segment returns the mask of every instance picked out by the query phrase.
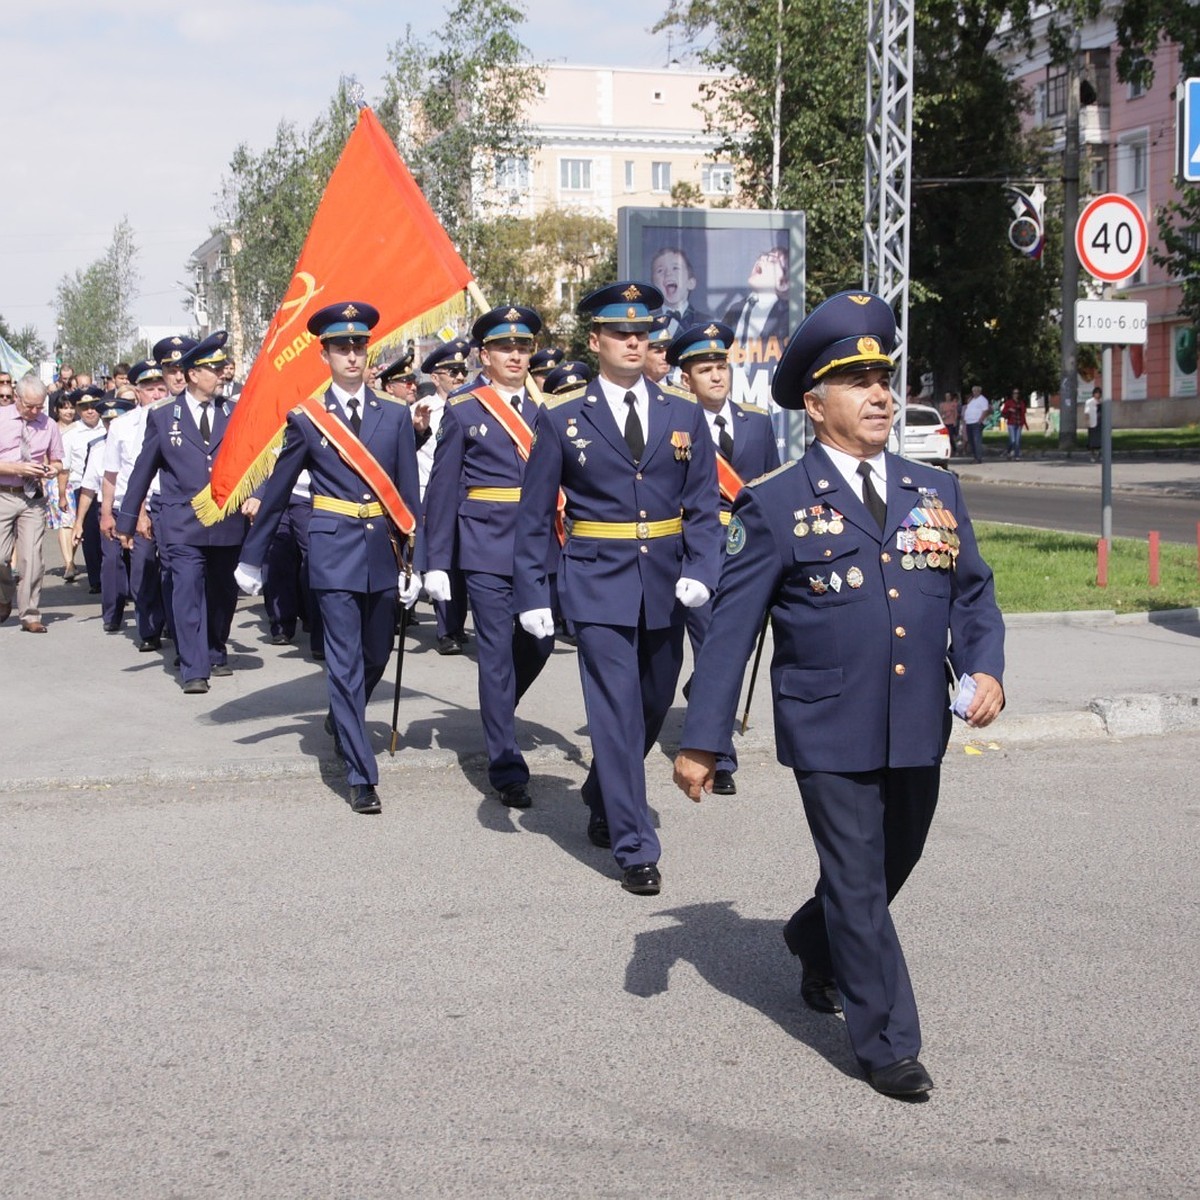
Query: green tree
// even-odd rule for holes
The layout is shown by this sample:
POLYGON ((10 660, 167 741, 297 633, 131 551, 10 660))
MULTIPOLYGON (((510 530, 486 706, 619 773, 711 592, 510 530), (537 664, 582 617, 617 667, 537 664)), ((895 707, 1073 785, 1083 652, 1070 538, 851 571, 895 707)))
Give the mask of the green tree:
POLYGON ((111 365, 123 357, 133 342, 136 328, 131 308, 141 285, 137 264, 138 250, 127 218, 123 218, 114 229, 111 242, 102 257, 60 280, 57 291, 57 317, 62 333, 60 341, 67 360, 80 364, 78 369, 90 371, 100 364, 111 365))
POLYGON ((14 350, 36 366, 41 361, 49 358, 48 348, 34 325, 28 324, 16 330, 9 326, 4 317, 0 314, 0 335, 14 350))

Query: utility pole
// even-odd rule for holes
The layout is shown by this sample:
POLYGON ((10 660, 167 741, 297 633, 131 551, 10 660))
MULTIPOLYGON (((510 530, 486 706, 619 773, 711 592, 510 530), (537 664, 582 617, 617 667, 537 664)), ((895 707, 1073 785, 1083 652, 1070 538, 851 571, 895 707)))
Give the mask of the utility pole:
POLYGON ((1066 114, 1063 155, 1063 263, 1061 293, 1061 367, 1059 449, 1069 450, 1075 447, 1078 414, 1077 401, 1077 346, 1075 332, 1075 302, 1078 294, 1079 268, 1074 236, 1079 210, 1080 132, 1080 79, 1079 68, 1080 36, 1077 28, 1072 36, 1066 83, 1066 114))

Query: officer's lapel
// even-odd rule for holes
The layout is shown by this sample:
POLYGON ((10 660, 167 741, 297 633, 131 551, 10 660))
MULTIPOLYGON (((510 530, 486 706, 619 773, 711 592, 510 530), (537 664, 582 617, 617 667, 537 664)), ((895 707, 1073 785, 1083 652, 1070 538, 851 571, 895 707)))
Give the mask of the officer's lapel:
POLYGON ((832 462, 819 442, 814 442, 801 461, 806 469, 815 498, 842 514, 843 518, 873 538, 881 541, 885 538, 876 522, 852 488, 832 462))
POLYGON ((382 418, 382 402, 369 388, 365 394, 364 410, 359 433, 359 439, 365 443, 370 439, 382 418))
POLYGON ((207 449, 210 454, 214 452, 219 445, 227 428, 229 420, 226 410, 226 404, 224 400, 219 401, 214 398, 213 405, 213 413, 211 438, 207 449))
POLYGON ((889 452, 884 455, 887 465, 888 481, 887 516, 885 533, 889 539, 900 526, 906 516, 915 505, 918 487, 904 459, 889 452))
POLYGON ((632 456, 625 441, 623 431, 619 429, 599 383, 594 381, 587 389, 581 409, 581 413, 621 456, 632 463, 632 456))
MULTIPOLYGON (((197 420, 194 416, 185 391, 176 399, 182 411, 178 423, 179 430, 185 438, 198 448, 205 454, 209 453, 210 447, 206 445, 200 432, 197 420)), ((172 419, 168 426, 177 423, 172 419)))
POLYGON ((649 405, 648 409, 649 425, 647 432, 643 461, 649 461, 661 443, 670 425, 670 402, 666 396, 654 386, 648 384, 649 396, 649 405))

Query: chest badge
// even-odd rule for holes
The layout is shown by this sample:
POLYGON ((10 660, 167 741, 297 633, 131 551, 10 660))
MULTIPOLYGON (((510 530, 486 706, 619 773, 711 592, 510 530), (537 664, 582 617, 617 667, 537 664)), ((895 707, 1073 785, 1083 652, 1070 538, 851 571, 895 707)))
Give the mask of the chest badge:
POLYGON ((829 585, 823 576, 819 575, 814 577, 809 577, 809 585, 813 594, 818 595, 822 595, 826 593, 829 585))
POLYGON ((677 461, 689 461, 692 456, 690 433, 685 430, 677 430, 672 432, 671 443, 674 448, 674 455, 677 461))

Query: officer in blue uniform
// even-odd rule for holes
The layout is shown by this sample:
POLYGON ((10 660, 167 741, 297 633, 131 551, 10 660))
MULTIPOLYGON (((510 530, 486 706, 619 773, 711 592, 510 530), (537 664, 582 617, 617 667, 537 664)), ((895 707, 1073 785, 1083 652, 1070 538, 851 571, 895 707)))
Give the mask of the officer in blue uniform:
POLYGON ((219 397, 227 331, 217 331, 181 354, 176 363, 185 376, 185 392, 148 411, 143 443, 128 483, 116 528, 125 549, 132 549, 138 513, 157 471, 160 484, 154 528, 155 543, 167 550, 172 581, 173 629, 184 693, 201 695, 209 690, 209 677, 233 674, 227 660, 227 642, 238 597, 234 573, 247 524, 240 512, 210 526, 202 525, 192 508, 192 500, 209 482, 212 464, 226 431, 233 404, 219 397))
POLYGON ((644 373, 651 382, 660 383, 671 373, 671 366, 667 358, 667 352, 672 341, 670 318, 662 314, 654 315, 648 337, 648 345, 646 363, 644 373))
MULTIPOLYGON (((682 384, 701 406, 718 456, 718 468, 723 462, 743 484, 781 465, 771 420, 765 409, 749 404, 739 405, 731 400, 731 371, 727 356, 735 338, 730 327, 716 320, 682 329, 666 348, 666 362, 680 371, 682 384)), ((732 744, 718 754, 713 792, 717 795, 736 795, 737 756, 732 744)), ((687 612, 687 630, 695 660, 711 620, 713 600, 687 612)), ((729 525, 733 486, 719 489, 722 525, 729 525)), ((685 697, 690 694, 690 679, 683 689, 685 697)))
POLYGON ((574 360, 565 360, 546 374, 541 386, 547 396, 564 394, 587 384, 592 378, 592 372, 587 364, 574 360))
POLYGON ((546 347, 535 352, 531 355, 528 373, 538 387, 544 390, 544 382, 551 371, 563 364, 567 356, 563 349, 556 347, 546 347))
POLYGON ((790 919, 783 933, 789 949, 802 960, 802 996, 812 1008, 844 1014, 852 1046, 873 1087, 887 1095, 916 1097, 933 1085, 919 1059, 920 1032, 915 999, 888 905, 919 859, 937 800, 940 766, 949 733, 946 658, 975 694, 961 709, 970 726, 986 727, 1002 708, 1003 622, 994 598, 992 573, 983 560, 955 477, 885 452, 894 406, 888 383, 896 325, 889 305, 869 292, 846 292, 827 299, 797 329, 778 366, 772 393, 783 407, 806 407, 818 439, 805 456, 743 489, 735 503, 713 619, 700 655, 675 770, 676 782, 696 801, 712 783, 716 755, 728 738, 745 665, 764 614, 771 612, 775 647, 771 672, 778 758, 795 771, 821 869, 814 896, 790 919))
MULTIPOLYGON (((379 814, 378 766, 365 723, 366 706, 388 663, 396 629, 396 600, 410 607, 421 589, 420 574, 402 571, 398 550, 408 535, 394 528, 360 466, 347 462, 315 421, 298 407, 288 415, 283 449, 262 495, 262 502, 238 566, 238 585, 253 595, 261 588, 261 568, 276 528, 288 505, 299 474, 307 468, 311 479, 312 515, 309 524, 309 584, 321 611, 330 702, 326 727, 345 762, 354 813, 379 814)), ((362 301, 344 301, 320 309, 307 320, 308 331, 318 337, 333 379, 323 398, 324 411, 355 436, 343 448, 363 462, 362 447, 392 481, 414 520, 419 512, 419 491, 411 420, 407 406, 393 403, 365 386, 369 332, 379 321, 379 311, 362 301)))
POLYGON ((612 847, 626 891, 653 896, 660 890, 660 844, 648 811, 643 758, 655 741, 674 696, 683 655, 684 610, 707 602, 718 580, 722 534, 718 513, 714 448, 698 405, 647 380, 643 372, 652 310, 662 305, 661 292, 646 284, 626 280, 594 291, 578 307, 593 319, 588 345, 599 361, 599 376, 585 387, 549 401, 541 411, 518 512, 514 587, 521 623, 530 633, 548 635, 552 630, 550 583, 544 566, 560 487, 565 492, 568 535, 559 572, 560 607, 576 634, 593 761, 582 791, 590 812, 588 835, 594 844, 612 847))
MULTIPOLYGON (((539 408, 524 388, 530 357, 542 321, 534 309, 507 304, 480 315, 472 328, 483 370, 468 388, 450 395, 438 431, 433 465, 425 496, 426 588, 434 602, 450 602, 454 597, 450 574, 456 567, 464 573, 477 642, 480 711, 488 759, 488 779, 504 805, 524 809, 531 804, 528 767, 516 741, 515 712, 517 703, 541 671, 553 648, 553 632, 536 636, 519 627, 513 602, 514 540, 518 502, 527 468, 523 453, 496 409, 512 410, 526 429, 531 430, 539 408)), ((539 565, 547 576, 555 573, 559 545, 550 537, 541 541, 539 565)), ((548 519, 547 534, 553 524, 553 514, 548 519)))

